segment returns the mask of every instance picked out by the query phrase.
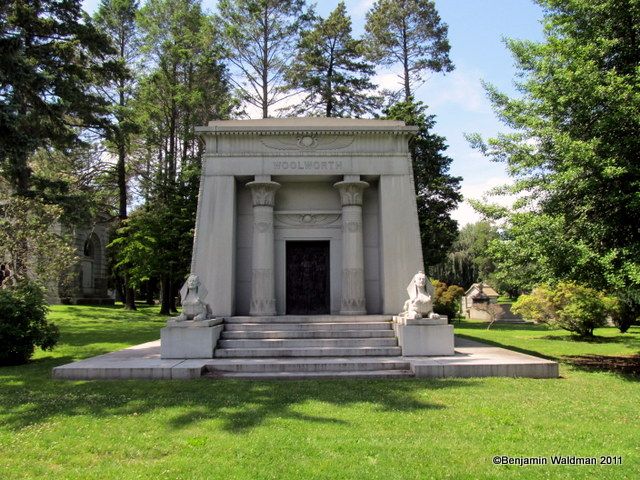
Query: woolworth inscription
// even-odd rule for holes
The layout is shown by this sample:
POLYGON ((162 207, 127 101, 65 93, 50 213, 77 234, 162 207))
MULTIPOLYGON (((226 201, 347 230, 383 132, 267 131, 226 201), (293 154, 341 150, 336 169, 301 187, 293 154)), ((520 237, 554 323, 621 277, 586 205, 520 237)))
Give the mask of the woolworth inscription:
POLYGON ((306 170, 321 171, 341 171, 343 168, 343 162, 335 160, 320 161, 304 160, 277 160, 272 163, 273 170, 282 171, 302 171, 306 170))

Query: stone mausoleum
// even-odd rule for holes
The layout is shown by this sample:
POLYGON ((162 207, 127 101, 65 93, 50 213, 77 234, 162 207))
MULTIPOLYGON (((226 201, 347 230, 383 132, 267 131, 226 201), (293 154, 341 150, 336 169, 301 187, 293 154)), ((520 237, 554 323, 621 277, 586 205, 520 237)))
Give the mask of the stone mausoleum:
POLYGON ((350 355, 398 355, 401 347, 416 353, 453 354, 453 333, 445 318, 432 314, 431 287, 424 274, 418 275, 422 297, 412 279, 423 267, 415 193, 408 142, 417 129, 399 121, 325 118, 288 118, 256 120, 216 121, 198 129, 206 144, 199 198, 191 271, 191 288, 182 291, 196 309, 208 304, 194 322, 187 314, 172 320, 163 331, 163 358, 210 357, 217 346, 216 356, 307 356, 332 353, 350 355), (303 323, 298 329, 312 330, 314 321, 335 332, 312 331, 313 342, 298 334, 296 343, 281 325, 294 322, 303 323), (253 332, 247 335, 231 334, 229 325, 242 324, 247 332, 259 323, 270 324, 273 338, 253 332), (404 316, 392 326, 392 317, 407 311, 407 298, 422 299, 421 313, 413 312, 408 326, 404 316), (397 339, 367 331, 367 340, 352 331, 365 329, 367 322, 396 331, 397 339), (427 350, 403 345, 419 340, 430 345, 427 350), (287 347, 277 351, 258 351, 276 345, 287 347), (346 339, 336 331, 349 328, 346 339), (424 337, 425 326, 431 326, 429 338, 424 337), (365 349, 356 350, 348 348, 357 345, 365 349), (223 328, 222 341, 216 343, 223 328))
POLYGON ((199 130, 206 143, 205 165, 200 192, 192 268, 209 291, 208 301, 215 316, 309 314, 398 314, 406 298, 405 286, 413 275, 423 267, 411 165, 408 149, 408 138, 416 129, 396 121, 313 118, 289 118, 260 120, 212 122, 199 130))

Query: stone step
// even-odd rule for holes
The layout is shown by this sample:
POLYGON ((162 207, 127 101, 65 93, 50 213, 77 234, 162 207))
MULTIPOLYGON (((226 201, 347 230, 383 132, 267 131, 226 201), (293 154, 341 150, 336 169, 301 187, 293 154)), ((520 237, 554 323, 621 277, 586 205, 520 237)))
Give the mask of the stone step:
POLYGON ((247 323, 254 324, 267 323, 271 324, 302 323, 360 323, 383 322, 390 322, 393 316, 387 315, 285 315, 283 316, 243 316, 225 317, 224 324, 243 324, 247 323))
POLYGON ((236 331, 223 331, 221 337, 223 340, 232 339, 275 339, 298 338, 369 338, 373 337, 380 338, 392 338, 396 336, 392 329, 386 330, 324 330, 277 330, 255 331, 238 330, 236 331))
POLYGON ((285 330, 290 331, 329 331, 362 330, 392 330, 392 326, 390 322, 338 323, 333 322, 317 323, 244 323, 240 324, 226 323, 225 319, 225 331, 281 331, 285 330))
POLYGON ((306 348, 329 347, 389 347, 398 346, 397 338, 333 338, 329 339, 323 338, 318 339, 265 339, 219 340, 218 347, 224 349, 236 349, 243 348, 247 349, 262 348, 306 348))
POLYGON ((213 355, 217 358, 241 358, 264 357, 327 357, 358 356, 401 356, 401 347, 356 347, 352 348, 330 347, 317 347, 315 348, 245 348, 223 349, 216 349, 213 355))
POLYGON ((351 357, 352 358, 299 358, 295 359, 259 358, 220 360, 213 364, 208 364, 205 368, 207 372, 214 373, 264 373, 295 372, 299 373, 312 372, 339 372, 397 370, 410 370, 410 362, 399 359, 351 357))
POLYGON ((393 379, 414 377, 412 370, 386 370, 331 372, 266 372, 262 373, 254 372, 216 372, 203 374, 203 378, 228 378, 246 380, 296 380, 319 379, 343 379, 347 378, 358 379, 393 379))

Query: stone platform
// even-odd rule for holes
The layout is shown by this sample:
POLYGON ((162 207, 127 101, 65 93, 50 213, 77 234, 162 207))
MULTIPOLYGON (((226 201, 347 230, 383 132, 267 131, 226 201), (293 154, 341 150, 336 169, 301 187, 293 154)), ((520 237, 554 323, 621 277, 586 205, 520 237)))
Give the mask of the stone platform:
POLYGON ((405 378, 409 377, 432 378, 459 377, 507 377, 558 378, 559 372, 556 362, 461 338, 455 338, 455 355, 437 357, 403 357, 399 356, 351 357, 261 358, 160 359, 160 340, 53 368, 53 378, 75 380, 118 379, 192 379, 204 377, 209 378, 236 378, 257 380, 268 379, 351 378, 405 378))

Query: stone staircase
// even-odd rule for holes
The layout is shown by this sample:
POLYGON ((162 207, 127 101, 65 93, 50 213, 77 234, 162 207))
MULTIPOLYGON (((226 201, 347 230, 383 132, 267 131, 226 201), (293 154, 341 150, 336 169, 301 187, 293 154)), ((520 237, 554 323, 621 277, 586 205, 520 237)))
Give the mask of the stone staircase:
POLYGON ((401 352, 392 328, 390 316, 373 315, 355 316, 321 316, 226 317, 223 331, 215 352, 216 362, 207 367, 207 376, 220 377, 262 379, 291 378, 338 378, 349 377, 372 378, 388 378, 412 376, 409 363, 400 358, 401 352))

